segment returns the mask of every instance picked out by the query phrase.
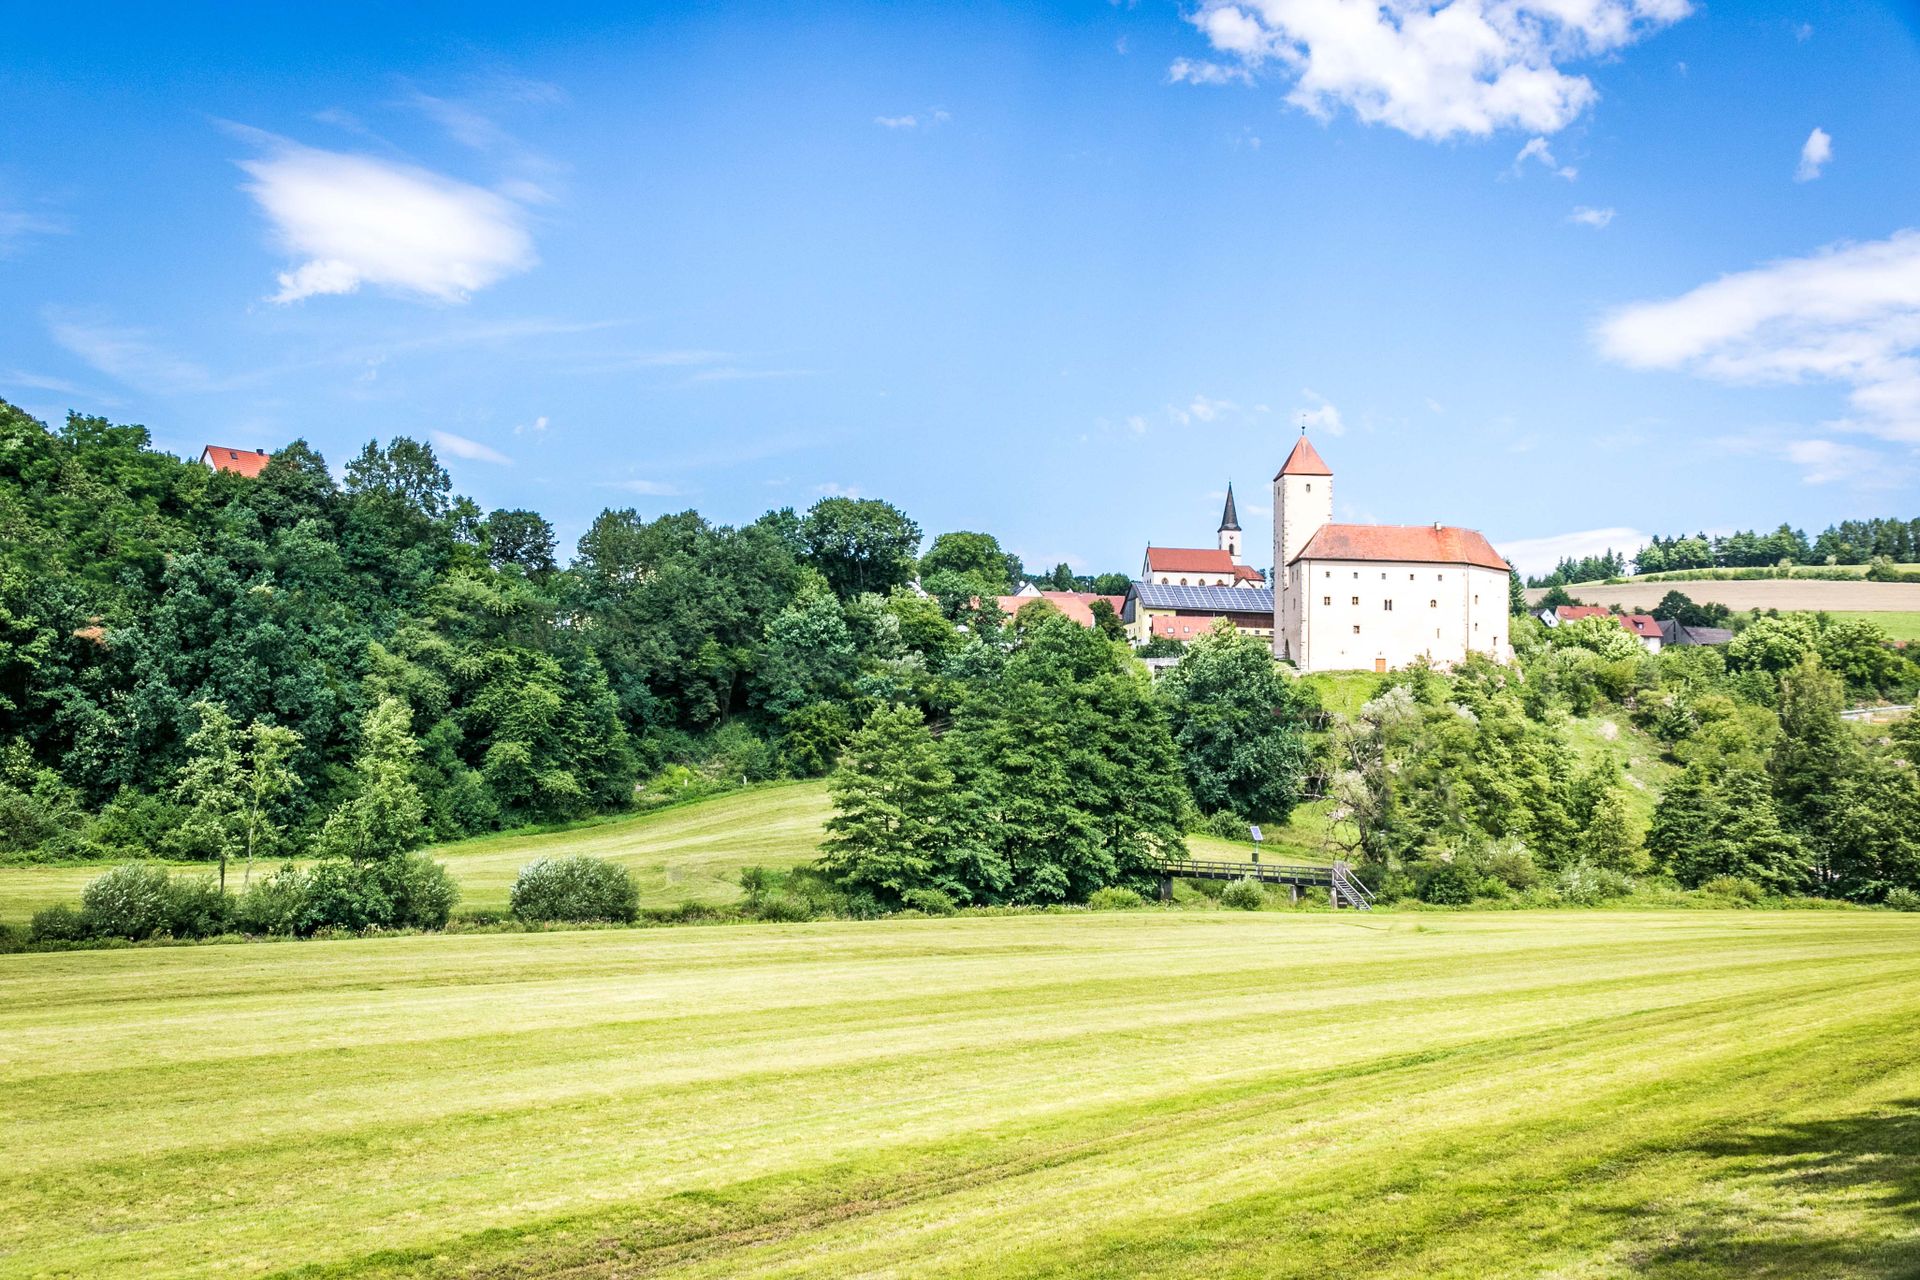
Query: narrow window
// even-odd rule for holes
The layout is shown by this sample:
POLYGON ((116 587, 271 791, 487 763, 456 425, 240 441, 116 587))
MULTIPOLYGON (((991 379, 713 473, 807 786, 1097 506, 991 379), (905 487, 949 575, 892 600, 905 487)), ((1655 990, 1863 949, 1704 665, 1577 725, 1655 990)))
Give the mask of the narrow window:
POLYGON ((1355 624, 1352 629, 1354 635, 1360 634, 1361 629, 1359 625, 1355 624))
POLYGON ((1386 611, 1393 611, 1393 602, 1391 599, 1383 601, 1384 609, 1386 611))
POLYGON ((1311 492, 1311 482, 1305 482, 1305 492, 1311 492))
POLYGON ((1408 578, 1409 582, 1415 580, 1415 574, 1409 573, 1408 578))
POLYGON ((1478 630, 1478 624, 1477 622, 1473 624, 1473 629, 1476 633, 1478 630))
POLYGON ((1188 580, 1184 576, 1180 581, 1180 585, 1184 586, 1188 585, 1188 580))
POLYGON ((1331 596, 1323 596, 1323 606, 1331 606, 1331 596))
POLYGON ((1437 608, 1437 599, 1430 599, 1430 608, 1437 608))
POLYGON ((1480 598, 1478 594, 1474 594, 1473 600, 1476 605, 1479 603, 1480 598))
POLYGON ((1360 602, 1360 597, 1356 596, 1351 597, 1351 604, 1357 606, 1360 602))

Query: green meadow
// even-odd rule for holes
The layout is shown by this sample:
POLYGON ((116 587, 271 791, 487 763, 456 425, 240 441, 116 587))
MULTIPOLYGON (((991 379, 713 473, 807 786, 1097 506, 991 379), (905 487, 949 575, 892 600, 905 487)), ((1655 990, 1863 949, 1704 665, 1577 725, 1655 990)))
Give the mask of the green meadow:
MULTIPOLYGON (((459 911, 502 911, 518 869, 537 858, 587 854, 621 862, 635 874, 645 907, 684 903, 723 904, 740 898, 739 873, 745 866, 792 867, 816 858, 831 804, 825 782, 801 782, 760 787, 634 817, 615 818, 550 833, 512 833, 476 838, 427 850, 448 865, 462 889, 459 911)), ((34 912, 57 903, 77 903, 86 884, 108 868, 106 863, 0 864, 0 924, 24 925, 34 912)), ((1269 831, 1266 860, 1323 862, 1321 806, 1307 806, 1288 827, 1269 831)), ((1202 859, 1246 861, 1253 846, 1195 834, 1188 839, 1191 856, 1202 859)), ((208 863, 178 863, 175 872, 209 875, 214 868, 208 863)), ((229 865, 229 888, 238 888, 243 869, 229 865)), ((253 875, 268 874, 277 862, 255 866, 253 875)))
POLYGON ((1920 917, 1864 912, 1485 913, 1411 916, 1151 911, 132 949, 0 956, 0 1276, 1427 1277, 1893 1277, 1920 1274, 1920 917))

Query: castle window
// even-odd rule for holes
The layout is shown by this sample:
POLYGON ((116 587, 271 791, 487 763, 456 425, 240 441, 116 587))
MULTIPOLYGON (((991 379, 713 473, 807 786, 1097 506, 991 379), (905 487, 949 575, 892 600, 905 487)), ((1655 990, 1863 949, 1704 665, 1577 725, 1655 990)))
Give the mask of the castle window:
POLYGON ((1437 599, 1430 599, 1430 608, 1437 608, 1437 599))
POLYGON ((1305 482, 1305 492, 1311 492, 1311 482, 1305 482))
POLYGON ((1393 601, 1390 599, 1383 601, 1384 611, 1393 611, 1393 601))
POLYGON ((1409 573, 1408 578, 1409 582, 1415 580, 1415 574, 1409 573))
POLYGON ((1323 606, 1331 606, 1331 596, 1323 596, 1323 606))
POLYGON ((1360 597, 1356 596, 1351 597, 1351 604, 1357 606, 1360 602, 1360 597))
POLYGON ((1361 629, 1359 625, 1355 624, 1352 629, 1354 635, 1360 634, 1361 629))
POLYGON ((1476 633, 1478 630, 1478 624, 1477 622, 1473 624, 1473 629, 1476 633))
POLYGON ((1474 594, 1473 600, 1476 605, 1480 602, 1480 598, 1478 594, 1474 594))

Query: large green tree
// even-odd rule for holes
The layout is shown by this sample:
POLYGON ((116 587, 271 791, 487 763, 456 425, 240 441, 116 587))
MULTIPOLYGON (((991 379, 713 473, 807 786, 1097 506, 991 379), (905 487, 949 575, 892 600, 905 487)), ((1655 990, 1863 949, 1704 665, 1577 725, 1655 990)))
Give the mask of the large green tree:
POLYGON ((1306 717, 1315 707, 1296 682, 1283 675, 1267 644, 1224 623, 1196 638, 1175 666, 1161 677, 1160 686, 1191 795, 1204 813, 1229 812, 1258 823, 1284 823, 1300 800, 1313 759, 1306 738, 1306 717))
POLYGON ((853 737, 830 784, 835 811, 827 821, 820 865, 827 874, 849 889, 870 894, 886 905, 898 905, 905 893, 917 888, 941 888, 967 897, 971 890, 947 863, 955 836, 956 797, 953 777, 919 710, 909 706, 881 707, 853 737))

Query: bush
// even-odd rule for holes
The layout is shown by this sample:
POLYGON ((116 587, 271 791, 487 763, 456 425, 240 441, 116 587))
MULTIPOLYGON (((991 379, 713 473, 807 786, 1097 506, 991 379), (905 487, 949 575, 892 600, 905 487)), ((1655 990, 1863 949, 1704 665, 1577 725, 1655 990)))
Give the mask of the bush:
POLYGON ((32 942, 76 942, 89 939, 94 936, 92 923, 84 913, 62 903, 37 912, 30 921, 28 936, 32 942))
POLYGON ((306 892, 307 874, 300 868, 288 863, 270 876, 254 882, 238 900, 235 911, 236 924, 244 932, 252 934, 291 935, 298 933, 306 892))
POLYGON ((83 908, 93 935, 140 940, 154 936, 168 926, 170 877, 163 868, 145 864, 133 863, 114 868, 88 884, 83 892, 83 908))
POLYGON ((459 897, 459 888, 443 865, 422 854, 409 854, 373 863, 369 868, 392 903, 392 912, 388 920, 381 922, 389 927, 435 929, 445 926, 459 897))
POLYGON ((1261 910, 1266 904, 1266 896, 1260 884, 1252 879, 1244 879, 1229 883, 1221 894, 1220 901, 1224 907, 1241 910, 1261 910))
POLYGON ((1756 905, 1764 899, 1766 893, 1757 883, 1744 878, 1722 875, 1705 881, 1700 887, 1703 892, 1743 905, 1756 905))
POLYGON ((584 855, 561 858, 542 858, 522 868, 510 891, 511 914, 524 921, 600 921, 631 923, 639 916, 638 889, 628 869, 617 863, 584 855))
POLYGON ((1238 815, 1230 811, 1220 811, 1204 818, 1203 827, 1206 833, 1221 839, 1242 843, 1251 843, 1249 824, 1238 815))
POLYGON ((1479 880, 1468 869, 1454 862, 1442 861, 1434 864, 1420 882, 1418 895, 1421 901, 1434 905, 1460 906, 1470 904, 1476 895, 1479 880))
POLYGON ((1896 887, 1888 892, 1885 899, 1885 905, 1895 910, 1906 912, 1920 912, 1920 892, 1908 887, 1896 887))
POLYGON ((1118 886, 1110 886, 1095 891, 1088 899, 1089 908, 1096 911, 1137 909, 1145 905, 1145 901, 1141 895, 1132 889, 1118 886))
POLYGON ((1625 875, 1584 862, 1576 862, 1562 870, 1554 887, 1565 901, 1574 905, 1591 906, 1608 900, 1625 896, 1632 891, 1632 883, 1625 875))
POLYGON ((906 891, 902 896, 902 902, 905 908, 918 911, 929 916, 952 916, 958 911, 958 905, 949 893, 935 888, 916 888, 906 891))
POLYGON ((200 938, 216 936, 233 931, 234 901, 219 888, 217 881, 211 876, 170 879, 166 890, 164 931, 177 938, 200 938))
POLYGON ((761 899, 754 907, 755 914, 762 920, 774 922, 798 922, 812 920, 815 914, 813 906, 803 899, 784 892, 778 892, 761 899))
POLYGON ((345 858, 327 858, 317 863, 307 871, 302 884, 292 932, 305 937, 325 928, 358 932, 371 926, 387 924, 394 916, 394 903, 373 871, 375 863, 357 864, 345 858))

